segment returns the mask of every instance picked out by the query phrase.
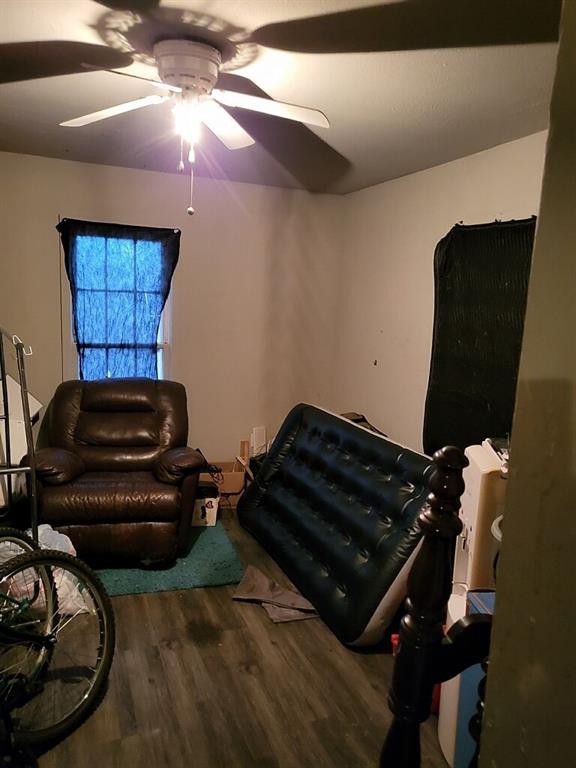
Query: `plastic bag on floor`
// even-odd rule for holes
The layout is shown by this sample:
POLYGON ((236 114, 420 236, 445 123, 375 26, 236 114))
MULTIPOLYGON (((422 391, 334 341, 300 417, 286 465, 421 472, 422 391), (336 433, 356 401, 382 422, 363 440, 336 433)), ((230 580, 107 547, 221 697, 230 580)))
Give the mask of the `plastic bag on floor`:
MULTIPOLYGON (((60 551, 75 556, 76 551, 70 538, 54 529, 48 524, 43 524, 38 526, 38 534, 39 544, 42 549, 48 549, 60 551)), ((31 535, 30 529, 27 533, 31 535)))
MULTIPOLYGON (((86 612, 89 610, 79 589, 79 582, 70 572, 59 569, 54 569, 53 574, 58 596, 58 610, 60 615, 69 615, 86 612)), ((39 546, 43 549, 57 550, 75 556, 76 552, 70 537, 55 530, 48 524, 43 524, 38 527, 39 546)))
MULTIPOLYGON (((56 531, 48 524, 43 524, 38 527, 38 534, 39 546, 44 549, 50 549, 64 552, 72 555, 76 555, 76 551, 69 537, 56 531)), ((20 545, 15 542, 9 541, 0 542, 0 566, 7 562, 12 558, 24 553, 28 549, 23 549, 20 545)), ((25 532, 29 537, 33 537, 30 529, 25 532)))

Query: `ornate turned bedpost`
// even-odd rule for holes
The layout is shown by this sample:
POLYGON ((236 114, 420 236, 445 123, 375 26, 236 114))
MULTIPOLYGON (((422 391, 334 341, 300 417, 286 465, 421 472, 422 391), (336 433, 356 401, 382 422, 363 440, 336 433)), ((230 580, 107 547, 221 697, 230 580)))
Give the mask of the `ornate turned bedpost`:
POLYGON ((443 640, 447 604, 451 593, 454 538, 461 532, 462 525, 458 515, 461 495, 464 489, 462 471, 469 463, 460 448, 449 446, 436 452, 433 457, 434 465, 429 481, 430 494, 418 517, 418 522, 423 534, 420 550, 413 564, 408 581, 407 613, 401 621, 398 650, 388 702, 394 718, 381 754, 380 768, 420 768, 420 725, 429 715, 434 684, 437 677, 438 650, 443 640))
POLYGON ((483 674, 478 687, 478 698, 476 711, 469 722, 469 732, 475 744, 475 751, 471 762, 469 768, 477 768, 479 759, 481 735, 482 724, 484 711, 488 664, 487 657, 481 664, 483 674))

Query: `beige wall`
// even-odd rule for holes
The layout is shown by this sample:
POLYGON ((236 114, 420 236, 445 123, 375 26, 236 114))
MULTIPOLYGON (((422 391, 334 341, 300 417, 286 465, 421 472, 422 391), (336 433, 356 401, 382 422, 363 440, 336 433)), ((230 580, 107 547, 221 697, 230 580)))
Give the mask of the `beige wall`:
POLYGON ((164 174, 0 153, 3 247, 1 257, 0 322, 33 346, 35 354, 29 363, 31 389, 46 401, 61 379, 75 376, 69 319, 69 292, 65 275, 62 282, 64 306, 63 351, 61 355, 59 241, 54 227, 58 216, 182 228, 181 258, 173 282, 173 352, 167 374, 188 386, 191 441, 217 460, 231 457, 252 426, 265 423, 272 435, 290 406, 303 399, 340 411, 359 410, 393 438, 420 450, 423 414, 429 366, 433 312, 433 254, 436 243, 458 220, 468 223, 528 216, 537 212, 546 134, 538 134, 463 159, 346 196, 310 195, 305 192, 198 179, 194 218, 187 217, 187 179, 164 174))
POLYGON ((537 213, 539 200, 546 134, 540 133, 469 157, 351 194, 347 198, 346 257, 342 274, 333 388, 330 403, 333 410, 359 410, 393 438, 415 449, 421 449, 423 415, 430 360, 433 318, 433 257, 435 245, 456 222, 477 223, 500 219, 522 218, 537 213))
POLYGON ((252 426, 266 424, 272 434, 292 404, 302 399, 324 402, 333 352, 335 300, 342 238, 342 198, 245 184, 198 179, 195 198, 196 216, 186 216, 187 180, 173 175, 0 153, 0 179, 2 242, 0 277, 0 323, 33 346, 34 355, 28 362, 30 389, 46 402, 60 380, 75 376, 67 304, 70 290, 63 276, 64 319, 64 357, 61 352, 59 239, 54 227, 59 217, 182 228, 181 256, 173 281, 173 351, 167 375, 187 385, 192 444, 200 447, 213 459, 231 458, 252 426))

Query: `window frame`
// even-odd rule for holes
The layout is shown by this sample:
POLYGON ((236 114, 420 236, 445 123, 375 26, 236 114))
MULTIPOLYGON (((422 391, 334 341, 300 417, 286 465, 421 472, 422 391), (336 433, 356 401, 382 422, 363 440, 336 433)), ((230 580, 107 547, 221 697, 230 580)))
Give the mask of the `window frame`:
MULTIPOLYGON (((62 246, 60 250, 61 340, 62 365, 61 369, 62 379, 71 378, 80 378, 80 357, 75 330, 73 291, 71 282, 64 267, 65 259, 62 246)), ((168 282, 168 293, 161 314, 158 328, 156 356, 157 379, 164 379, 170 376, 172 336, 172 291, 171 280, 178 258, 180 229, 173 228, 162 231, 175 234, 178 239, 176 254, 168 282)), ((87 222, 90 226, 106 228, 113 227, 117 230, 113 233, 105 231, 91 233, 91 236, 107 238, 128 239, 135 241, 139 239, 134 230, 155 232, 158 228, 146 227, 134 227, 130 225, 110 225, 97 222, 87 222)), ((106 341, 106 348, 114 348, 120 345, 106 341)), ((83 236, 83 232, 74 232, 73 237, 83 236)), ((105 287, 101 290, 106 293, 115 291, 105 287)), ((144 293, 149 291, 138 291, 135 285, 135 292, 144 293)), ((76 287, 76 293, 83 289, 76 287)), ((62 222, 75 220, 62 219, 62 222)), ((141 239, 155 239, 142 237, 141 239)))

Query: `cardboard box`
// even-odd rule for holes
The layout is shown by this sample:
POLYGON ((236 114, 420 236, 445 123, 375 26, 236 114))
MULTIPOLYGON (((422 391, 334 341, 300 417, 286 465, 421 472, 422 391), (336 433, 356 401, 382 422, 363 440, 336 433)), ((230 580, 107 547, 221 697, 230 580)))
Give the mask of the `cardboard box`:
POLYGON ((227 462, 222 462, 216 461, 211 463, 222 468, 221 474, 213 476, 207 473, 201 473, 199 478, 200 482, 212 482, 216 484, 221 495, 239 495, 244 490, 245 476, 245 469, 237 458, 235 461, 227 462))

